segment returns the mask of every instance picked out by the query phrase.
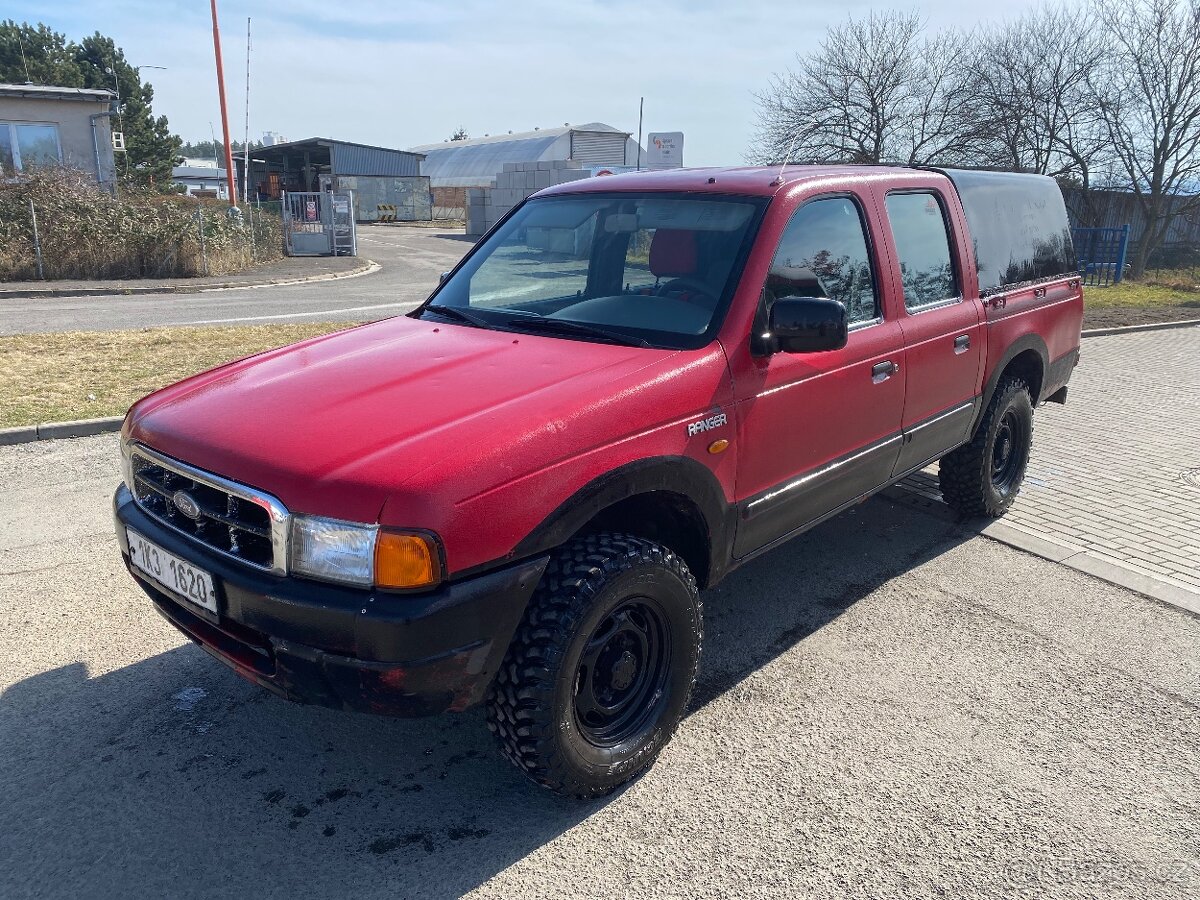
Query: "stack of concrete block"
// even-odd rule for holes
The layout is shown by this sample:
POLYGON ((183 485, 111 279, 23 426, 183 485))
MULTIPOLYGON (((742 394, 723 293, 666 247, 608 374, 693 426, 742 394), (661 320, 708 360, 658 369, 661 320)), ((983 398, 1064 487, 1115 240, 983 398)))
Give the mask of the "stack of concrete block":
POLYGON ((466 235, 471 236, 479 236, 494 224, 495 218, 491 203, 491 196, 492 190, 488 188, 467 188, 466 193, 466 235))
POLYGON ((472 188, 467 190, 467 222, 466 233, 471 236, 480 236, 488 230, 513 207, 531 194, 550 186, 590 177, 590 171, 582 168, 573 160, 547 161, 519 163, 505 163, 502 171, 496 175, 494 188, 472 188))

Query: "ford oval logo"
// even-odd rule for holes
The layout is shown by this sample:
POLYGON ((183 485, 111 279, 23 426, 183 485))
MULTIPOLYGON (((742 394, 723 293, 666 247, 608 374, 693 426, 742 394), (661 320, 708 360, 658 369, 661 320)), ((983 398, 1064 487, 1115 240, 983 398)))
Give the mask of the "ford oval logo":
POLYGON ((190 519, 195 520, 199 519, 201 514, 201 510, 198 503, 190 495, 183 491, 178 491, 172 496, 172 501, 177 510, 182 514, 190 519))

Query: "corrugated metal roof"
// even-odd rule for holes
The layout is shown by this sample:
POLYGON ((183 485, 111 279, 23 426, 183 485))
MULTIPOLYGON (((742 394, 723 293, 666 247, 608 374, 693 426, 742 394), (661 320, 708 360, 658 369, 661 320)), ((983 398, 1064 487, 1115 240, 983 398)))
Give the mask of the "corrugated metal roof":
POLYGON ((389 150, 333 141, 330 146, 332 173, 342 175, 387 176, 415 176, 421 174, 422 155, 396 150, 389 150))
POLYGON ((255 157, 260 159, 275 157, 280 158, 288 155, 318 149, 329 154, 332 173, 344 175, 388 176, 420 176, 423 155, 409 151, 375 146, 327 138, 316 137, 307 139, 265 146, 252 151, 255 157))
POLYGON ((482 145, 543 138, 555 138, 574 131, 611 133, 628 135, 630 134, 603 123, 595 122, 581 125, 570 125, 513 133, 499 134, 473 138, 460 141, 446 141, 418 146, 410 148, 410 152, 426 153, 451 146, 458 149, 482 145))
POLYGON ((609 150, 604 159, 594 160, 608 164, 621 164, 620 148, 627 145, 630 160, 637 156, 637 145, 627 133, 602 123, 591 123, 582 125, 557 127, 512 134, 503 134, 465 140, 423 145, 412 149, 425 155, 423 174, 429 175, 433 187, 479 186, 490 182, 506 163, 545 161, 572 158, 572 137, 576 135, 595 135, 597 144, 604 144, 604 138, 609 138, 619 151, 614 154, 609 150))

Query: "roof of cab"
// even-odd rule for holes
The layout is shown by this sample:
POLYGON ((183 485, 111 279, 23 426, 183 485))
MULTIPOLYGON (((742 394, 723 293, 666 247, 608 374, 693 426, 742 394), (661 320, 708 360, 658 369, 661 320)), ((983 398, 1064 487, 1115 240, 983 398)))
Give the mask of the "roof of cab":
POLYGON ((851 176, 861 178, 885 175, 911 175, 914 169, 897 166, 858 165, 790 165, 783 168, 780 182, 781 167, 744 166, 740 167, 685 168, 667 170, 636 172, 592 178, 569 182, 540 191, 539 196, 572 193, 604 191, 670 191, 772 196, 785 186, 822 177, 851 176))

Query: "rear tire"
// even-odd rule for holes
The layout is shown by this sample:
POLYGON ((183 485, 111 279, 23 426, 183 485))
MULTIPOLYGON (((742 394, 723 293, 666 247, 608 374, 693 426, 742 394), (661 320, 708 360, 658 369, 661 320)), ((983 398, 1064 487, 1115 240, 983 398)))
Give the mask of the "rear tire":
POLYGON ((1011 378, 1000 384, 971 441, 942 458, 939 465, 939 484, 944 502, 963 516, 999 517, 1009 509, 1019 492, 1029 461, 1033 429, 1032 414, 1033 408, 1028 386, 1021 379, 1011 378))
POLYGON ((673 734, 685 710, 695 678, 702 642, 702 607, 694 577, 676 553, 647 539, 622 534, 602 533, 575 539, 554 553, 487 697, 487 722, 505 756, 535 782, 562 794, 584 799, 604 796, 647 770, 673 734))

